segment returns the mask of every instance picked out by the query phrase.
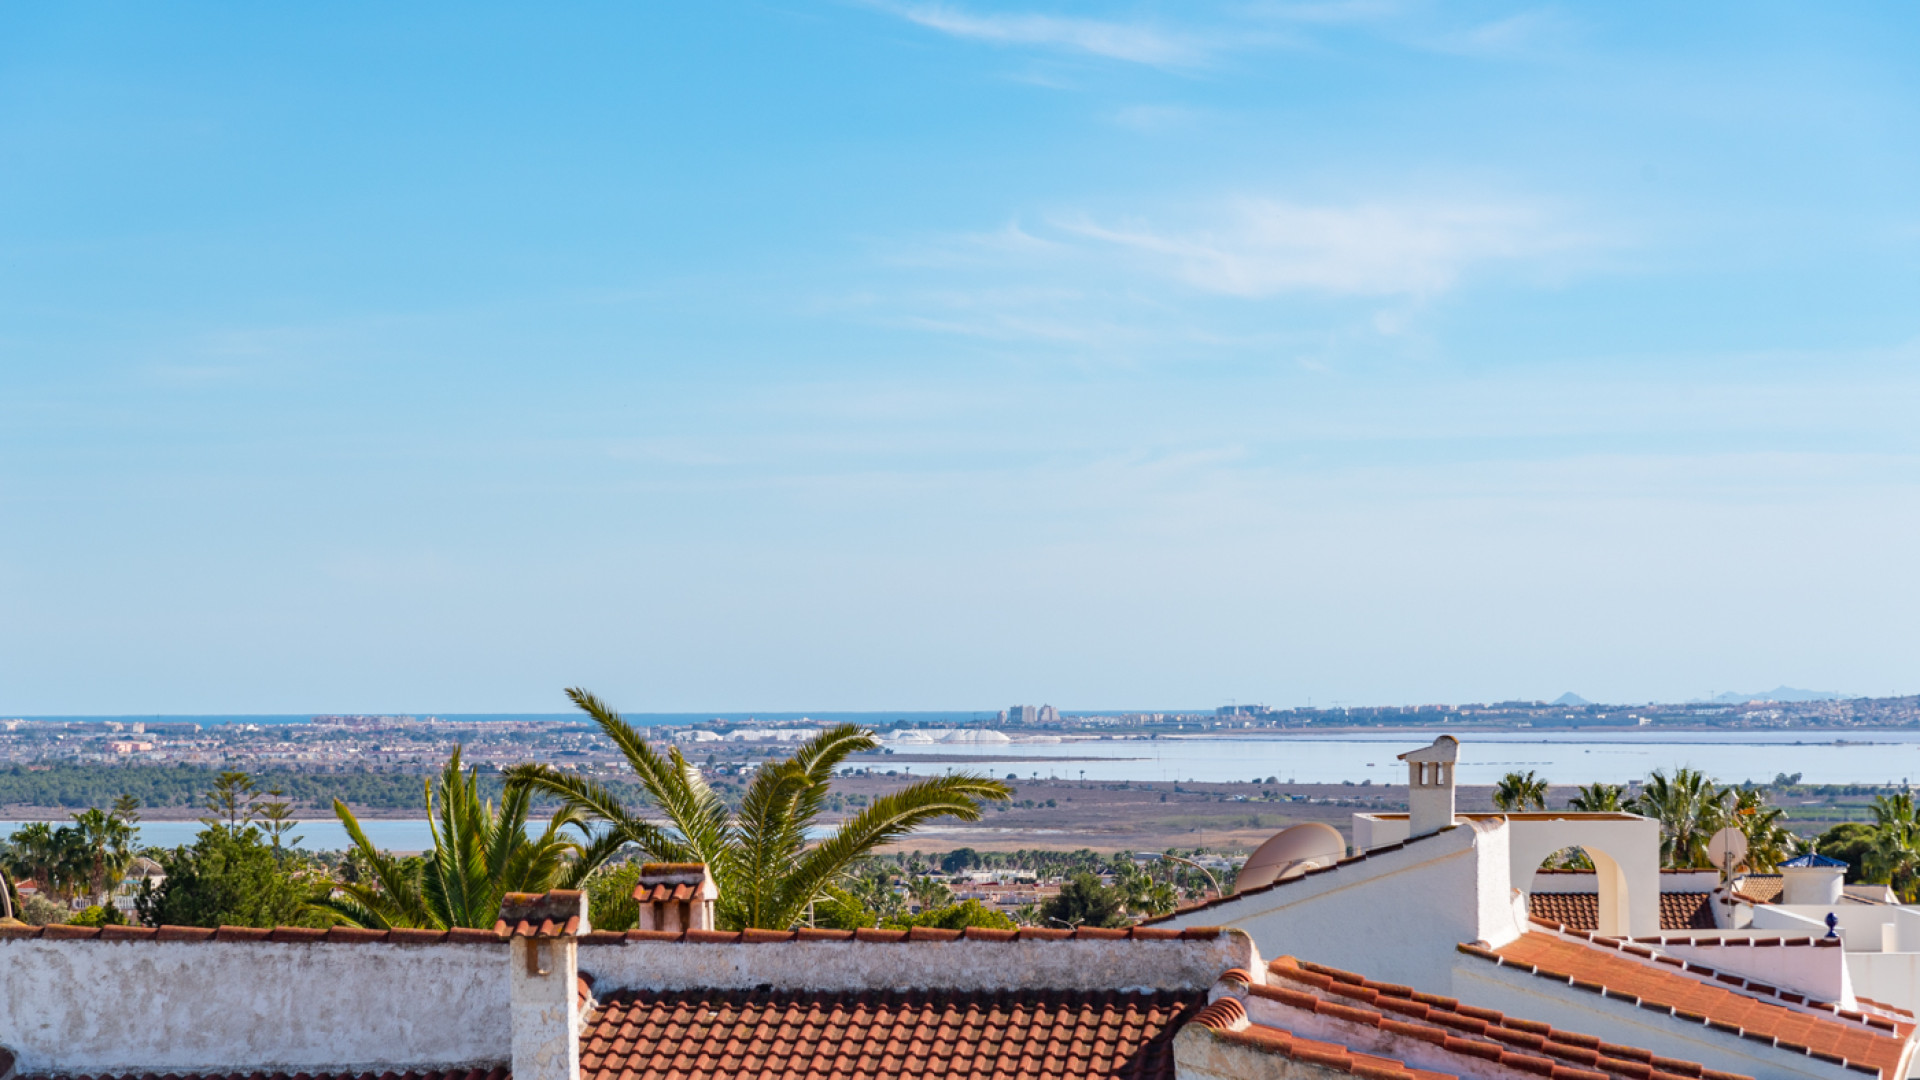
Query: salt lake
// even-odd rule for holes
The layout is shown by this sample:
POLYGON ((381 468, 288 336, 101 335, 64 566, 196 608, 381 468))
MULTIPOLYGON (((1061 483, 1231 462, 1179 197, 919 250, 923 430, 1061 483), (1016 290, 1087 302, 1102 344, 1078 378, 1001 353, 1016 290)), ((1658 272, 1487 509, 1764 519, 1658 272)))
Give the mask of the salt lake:
MULTIPOLYGON (((1458 776, 1462 784, 1492 784, 1510 770, 1532 770, 1558 785, 1644 778, 1650 771, 1684 766, 1701 769, 1722 782, 1770 781, 1779 773, 1797 774, 1808 784, 1899 784, 1920 776, 1920 731, 1798 731, 1784 732, 1463 733, 1458 776)), ((1394 755, 1430 742, 1433 734, 1383 731, 1314 736, 1069 741, 1046 743, 903 745, 876 767, 916 776, 965 769, 1021 779, 1039 777, 1110 782, 1243 782, 1270 777, 1298 783, 1404 783, 1404 772, 1394 755), (962 764, 915 762, 913 756, 951 754, 983 759, 962 764)), ((363 825, 376 846, 397 851, 421 850, 432 843, 425 820, 364 820, 363 825)), ((201 826, 190 821, 142 823, 139 842, 167 847, 189 842, 201 826)), ((307 849, 342 849, 348 845, 343 828, 331 819, 305 822, 295 831, 307 849)), ((0 838, 11 833, 20 823, 0 820, 0 838)))

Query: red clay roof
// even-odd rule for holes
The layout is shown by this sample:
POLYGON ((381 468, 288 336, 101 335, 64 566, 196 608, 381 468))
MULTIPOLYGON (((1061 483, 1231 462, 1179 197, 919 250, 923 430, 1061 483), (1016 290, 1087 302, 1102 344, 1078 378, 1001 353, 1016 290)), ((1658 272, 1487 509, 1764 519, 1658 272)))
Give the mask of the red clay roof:
POLYGON ((1247 986, 1246 993, 1278 1004, 1420 1040, 1459 1062, 1462 1076, 1478 1075, 1486 1061, 1560 1080, 1596 1080, 1611 1076, 1625 1080, 1750 1080, 1733 1074, 1707 1069, 1696 1063, 1659 1057, 1643 1049, 1606 1043, 1596 1037, 1557 1029, 1548 1025, 1465 1004, 1454 999, 1415 991, 1409 986, 1378 982, 1330 967, 1283 956, 1268 966, 1278 981, 1312 986, 1316 992, 1304 992, 1281 985, 1247 986))
POLYGON ((1787 1003, 1800 1003, 1799 996, 1663 956, 1630 944, 1582 941, 1547 932, 1531 932, 1496 950, 1462 944, 1461 951, 1528 970, 1581 988, 1637 1000, 1642 1007, 1671 1012, 1677 1018, 1713 1025, 1734 1034, 1775 1041, 1779 1046, 1851 1065, 1893 1080, 1903 1062, 1914 1025, 1842 1011, 1829 1004, 1805 1001, 1802 1009, 1790 1008, 1787 1003), (1768 995, 1767 999, 1734 992, 1735 985, 1768 995))
POLYGON ((1748 875, 1741 879, 1734 891, 1736 895, 1742 896, 1756 903, 1772 903, 1778 901, 1784 890, 1784 877, 1779 875, 1748 875))
POLYGON ((512 937, 547 938, 578 935, 587 908, 584 893, 578 890, 554 890, 543 893, 508 893, 502 898, 500 916, 494 927, 496 933, 512 937))
POLYGON ((689 902, 696 898, 699 892, 699 886, 695 884, 657 884, 650 886, 643 883, 635 886, 632 898, 643 903, 689 902))
POLYGON ((1140 993, 1062 990, 939 991, 621 990, 600 1001, 582 1040, 582 1080, 718 1080, 741 1077, 787 1080, 903 1080, 927 1075, 982 1080, 1050 1080, 1071 1077, 1113 1077, 1128 1080, 1173 1080, 1172 1035, 1205 1001, 1205 991, 1140 993))
POLYGON ((1263 1052, 1278 1054, 1294 1060, 1376 1080, 1457 1080, 1455 1075, 1414 1068, 1398 1060, 1357 1052, 1339 1044, 1306 1038, 1277 1027, 1248 1023, 1244 1007, 1234 998, 1224 997, 1209 1005, 1194 1018, 1193 1023, 1212 1031, 1217 1038, 1263 1052))
MULTIPOLYGON (((1580 930, 1594 930, 1598 928, 1599 899, 1597 893, 1557 893, 1535 892, 1528 897, 1530 915, 1553 924, 1580 930)), ((1660 916, 1662 930, 1715 929, 1711 907, 1712 894, 1667 892, 1660 895, 1660 916)))

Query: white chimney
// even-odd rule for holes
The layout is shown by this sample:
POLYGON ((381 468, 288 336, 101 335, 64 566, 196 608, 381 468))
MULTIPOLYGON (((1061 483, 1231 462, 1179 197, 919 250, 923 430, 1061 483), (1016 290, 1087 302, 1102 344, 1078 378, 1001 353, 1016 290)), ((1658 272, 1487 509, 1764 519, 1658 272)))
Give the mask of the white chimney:
POLYGON ((719 891, 704 863, 651 863, 643 865, 633 895, 639 907, 637 929, 654 931, 681 932, 688 930, 710 930, 715 928, 715 903, 719 891))
POLYGON ((1454 824, 1455 792, 1454 768, 1458 752, 1458 740, 1449 735, 1441 735, 1428 747, 1398 755, 1409 767, 1409 838, 1431 834, 1454 824))
POLYGON ((1778 866, 1784 879, 1780 903, 1788 905, 1833 905, 1839 903, 1843 892, 1844 877, 1847 866, 1845 862, 1814 853, 1808 853, 1783 862, 1778 866))
POLYGON ((512 1036, 512 1074, 515 1080, 581 1080, 579 1039, 584 1019, 578 976, 578 937, 590 931, 586 895, 578 890, 557 890, 545 893, 509 893, 504 897, 496 931, 510 938, 510 1001, 512 1036))

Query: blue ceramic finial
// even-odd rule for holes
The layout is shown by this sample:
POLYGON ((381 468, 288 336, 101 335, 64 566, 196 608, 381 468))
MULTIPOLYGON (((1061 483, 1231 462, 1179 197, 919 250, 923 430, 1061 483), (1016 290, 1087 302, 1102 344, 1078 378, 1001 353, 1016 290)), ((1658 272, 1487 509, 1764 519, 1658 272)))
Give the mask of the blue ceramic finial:
POLYGON ((1837 915, 1830 911, 1826 916, 1825 923, 1828 928, 1827 937, 1832 938, 1837 937, 1836 929, 1838 922, 1837 915))

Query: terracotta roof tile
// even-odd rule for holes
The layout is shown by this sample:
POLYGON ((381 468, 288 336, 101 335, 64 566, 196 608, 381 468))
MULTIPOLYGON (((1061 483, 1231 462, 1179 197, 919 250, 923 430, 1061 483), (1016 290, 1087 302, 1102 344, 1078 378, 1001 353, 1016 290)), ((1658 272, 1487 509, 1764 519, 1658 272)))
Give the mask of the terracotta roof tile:
POLYGON ((1784 889, 1784 878, 1780 875, 1757 875, 1749 874, 1740 880, 1735 891, 1757 903, 1770 903, 1778 901, 1784 889))
POLYGON ((508 893, 502 898, 500 916, 494 927, 494 934, 512 937, 547 938, 578 935, 587 909, 584 893, 578 890, 553 890, 543 893, 508 893))
POLYGON ((1525 968, 1545 977, 1600 985, 1608 995, 1634 999, 1644 1007, 1670 1011, 1677 1017, 1806 1048, 1808 1053, 1832 1055, 1890 1077, 1905 1059, 1912 1023, 1893 1024, 1894 1030, 1843 1017, 1831 1004, 1807 1003, 1822 1012, 1801 1011, 1780 1002, 1786 995, 1763 999, 1733 990, 1744 982, 1735 976, 1724 982, 1716 972, 1687 963, 1688 974, 1677 971, 1672 957, 1660 957, 1657 964, 1624 952, 1614 943, 1593 943, 1544 932, 1530 932, 1496 951, 1464 945, 1461 951, 1525 968))
MULTIPOLYGON (((1600 1080, 1609 1076, 1648 1080, 1709 1075, 1710 1071, 1695 1063, 1658 1058, 1646 1050, 1606 1043, 1594 1036, 1558 1030, 1544 1023, 1507 1016, 1497 1011, 1463 1004, 1453 999, 1417 992, 1406 986, 1375 981, 1337 969, 1284 956, 1268 965, 1277 982, 1246 988, 1247 995, 1357 1025, 1374 1027, 1427 1042, 1440 1051, 1459 1059, 1459 1076, 1476 1076, 1482 1061, 1559 1080, 1600 1080), (1287 987, 1288 982, 1313 988, 1309 993, 1287 987)), ((1749 1080, 1729 1074, 1713 1074, 1726 1080, 1749 1080)))
POLYGON ((1128 993, 1119 991, 1017 990, 962 992, 936 990, 835 992, 766 990, 617 991, 600 1001, 582 1038, 582 1080, 714 1080, 743 1075, 800 1080, 870 1080, 926 1074, 981 1080, 1053 1080, 1068 1077, 1173 1080, 1172 1034, 1205 1003, 1205 992, 1128 993))
MULTIPOLYGON (((1554 893, 1534 892, 1528 898, 1530 916, 1545 922, 1578 930, 1598 930, 1599 901, 1597 893, 1554 893)), ((1715 928, 1711 907, 1712 894, 1665 892, 1660 895, 1661 929, 1666 930, 1710 930, 1715 928)))

